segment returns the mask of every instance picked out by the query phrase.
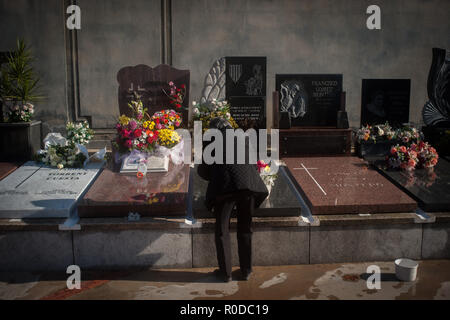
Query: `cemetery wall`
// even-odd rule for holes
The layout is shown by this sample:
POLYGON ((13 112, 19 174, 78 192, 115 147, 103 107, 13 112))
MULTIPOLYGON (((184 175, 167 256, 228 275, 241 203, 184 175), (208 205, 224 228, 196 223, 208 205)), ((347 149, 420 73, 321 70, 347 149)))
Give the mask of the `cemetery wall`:
MULTIPOLYGON (((36 68, 41 75, 43 92, 48 98, 37 104, 37 118, 44 121, 44 134, 50 130, 58 130, 72 113, 75 106, 81 116, 91 116, 94 127, 111 127, 118 112, 116 73, 121 67, 143 63, 153 66, 165 61, 169 49, 173 65, 178 68, 191 70, 191 100, 199 100, 204 79, 216 59, 225 56, 248 55, 267 56, 267 109, 271 110, 271 92, 275 89, 275 73, 344 73, 343 89, 347 92, 347 106, 351 126, 360 126, 361 78, 411 78, 411 98, 410 121, 421 122, 421 108, 427 100, 426 86, 432 47, 450 48, 448 12, 450 8, 450 2, 446 0, 377 1, 381 11, 381 30, 368 30, 366 26, 368 1, 344 0, 337 3, 331 0, 303 1, 281 0, 277 1, 263 0, 236 1, 172 0, 171 22, 172 39, 163 49, 162 40, 165 30, 161 25, 163 1, 80 0, 82 19, 77 41, 78 59, 71 60, 69 40, 65 31, 66 8, 70 1, 58 0, 0 0, 0 52, 14 49, 16 37, 21 36, 32 46, 37 59, 36 68), (78 84, 72 85, 70 81, 70 66, 73 61, 79 74, 78 84), (79 103, 72 104, 73 95, 79 98, 79 103)), ((267 115, 269 126, 273 117, 270 110, 267 115)))

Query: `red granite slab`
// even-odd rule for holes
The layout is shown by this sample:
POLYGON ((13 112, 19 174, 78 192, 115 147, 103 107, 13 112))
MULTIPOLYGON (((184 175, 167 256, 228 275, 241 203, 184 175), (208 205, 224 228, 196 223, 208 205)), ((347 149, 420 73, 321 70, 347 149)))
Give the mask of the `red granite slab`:
POLYGON ((374 169, 370 167, 368 163, 357 157, 322 157, 318 158, 283 158, 287 166, 300 191, 313 214, 347 214, 401 212, 411 212, 417 208, 417 203, 374 169))
POLYGON ((121 174, 106 167, 80 202, 78 206, 78 213, 80 217, 126 217, 130 212, 138 213, 142 216, 184 216, 186 213, 190 170, 189 165, 174 166, 171 164, 167 173, 148 173, 146 177, 139 179, 133 174, 121 174))
POLYGON ((7 162, 0 162, 0 180, 1 180, 7 176, 15 170, 21 165, 17 163, 7 162))

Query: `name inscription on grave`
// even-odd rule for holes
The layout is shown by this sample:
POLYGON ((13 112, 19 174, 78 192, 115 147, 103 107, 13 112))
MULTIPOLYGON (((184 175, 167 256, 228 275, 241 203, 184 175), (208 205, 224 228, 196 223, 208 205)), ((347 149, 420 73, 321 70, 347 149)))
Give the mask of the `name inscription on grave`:
POLYGON ((362 213, 405 212, 410 212, 416 209, 417 203, 407 195, 392 184, 375 170, 369 167, 367 163, 356 157, 324 157, 322 158, 287 158, 283 159, 297 185, 298 189, 311 210, 313 214, 339 214, 362 213))

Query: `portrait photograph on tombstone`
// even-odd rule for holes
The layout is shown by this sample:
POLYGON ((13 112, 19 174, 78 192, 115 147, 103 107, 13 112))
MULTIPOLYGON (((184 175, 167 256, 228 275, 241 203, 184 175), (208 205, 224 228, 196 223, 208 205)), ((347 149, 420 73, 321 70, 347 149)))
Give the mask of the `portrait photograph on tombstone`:
MULTIPOLYGON (((366 315, 341 303, 322 309, 311 301, 329 304, 334 300, 380 303, 394 300, 427 301, 435 311, 436 299, 450 302, 450 0, 335 1, 314 0, 0 0, 0 308, 17 313, 64 316, 68 312, 85 316, 92 309, 104 318, 119 311, 141 310, 153 318, 156 312, 169 319, 295 318, 306 308, 322 316, 324 312, 361 318, 366 315), (95 307, 88 310, 67 300, 88 301, 95 307)), ((393 317, 418 308, 395 305, 393 317)), ((381 304, 366 310, 384 310, 381 304)))

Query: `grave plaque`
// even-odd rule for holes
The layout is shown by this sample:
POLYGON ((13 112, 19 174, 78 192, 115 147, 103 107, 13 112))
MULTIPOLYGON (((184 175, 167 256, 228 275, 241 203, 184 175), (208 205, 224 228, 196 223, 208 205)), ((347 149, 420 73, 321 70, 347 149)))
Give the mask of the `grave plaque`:
POLYGON ((231 114, 241 128, 246 129, 251 127, 257 129, 262 128, 266 128, 266 65, 267 61, 266 57, 225 57, 225 63, 226 84, 225 85, 226 99, 231 105, 231 114))
POLYGON ((137 213, 141 216, 186 216, 189 181, 189 165, 180 165, 176 166, 171 162, 169 165, 169 171, 164 173, 148 173, 144 178, 139 178, 135 175, 126 175, 115 172, 110 168, 105 168, 102 173, 81 201, 78 207, 78 212, 80 217, 126 217, 130 212, 137 213))
POLYGON ((238 123, 241 128, 247 128, 251 127, 257 129, 266 128, 265 105, 265 99, 261 97, 250 98, 246 97, 230 97, 229 102, 231 106, 230 108, 230 112, 234 120, 238 123))
POLYGON ((361 116, 361 125, 371 124, 372 125, 384 123, 387 121, 394 126, 399 126, 405 123, 409 122, 410 86, 410 79, 362 79, 362 93, 361 116))
POLYGON ((387 169, 384 161, 380 161, 376 164, 381 173, 418 202, 420 207, 425 211, 450 211, 450 163, 442 157, 432 171, 428 171, 425 169, 417 169, 410 173, 406 171, 387 169))
POLYGON ((340 74, 276 74, 276 89, 279 93, 279 102, 280 112, 286 111, 290 114, 293 127, 337 127, 337 113, 340 108, 341 102, 342 84, 343 76, 340 74))
POLYGON ((374 169, 370 167, 368 163, 356 157, 325 157, 321 158, 284 158, 289 172, 313 214, 357 214, 399 212, 411 212, 417 208, 417 203, 374 169))
POLYGON ((119 110, 121 114, 130 115, 131 110, 127 105, 134 97, 134 93, 140 95, 145 108, 148 108, 148 113, 151 117, 155 112, 165 109, 173 109, 182 114, 183 126, 187 126, 188 116, 190 77, 190 70, 179 70, 168 65, 160 65, 154 68, 144 65, 138 65, 133 67, 125 67, 120 70, 117 75, 117 80, 119 84, 118 94, 119 110), (170 91, 169 82, 172 81, 179 89, 183 83, 186 87, 186 95, 182 104, 182 108, 178 109, 171 107, 170 100, 167 95, 170 91))
POLYGON ((83 169, 60 169, 50 168, 31 161, 26 163, 16 170, 0 181, 0 218, 59 218, 68 217, 75 207, 78 200, 89 187, 101 170, 103 163, 90 163, 83 169))

